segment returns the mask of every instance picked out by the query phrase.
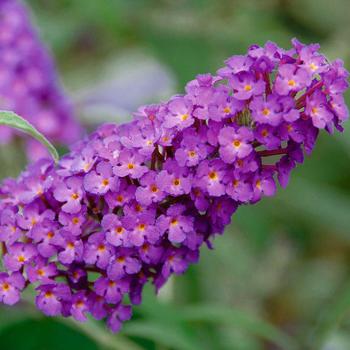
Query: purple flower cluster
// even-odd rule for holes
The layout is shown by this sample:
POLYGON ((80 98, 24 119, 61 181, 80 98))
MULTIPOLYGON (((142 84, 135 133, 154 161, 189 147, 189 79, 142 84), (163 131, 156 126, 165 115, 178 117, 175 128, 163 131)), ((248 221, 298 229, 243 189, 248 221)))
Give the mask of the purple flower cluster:
POLYGON ((205 242, 210 248, 213 235, 222 233, 239 205, 256 203, 264 196, 274 196, 277 180, 286 187, 291 170, 303 160, 304 151, 311 153, 320 128, 330 132, 335 128, 341 130, 341 124, 349 115, 342 96, 347 87, 347 73, 340 59, 330 63, 318 51, 318 45, 305 46, 294 39, 288 52, 269 42, 263 47, 251 46, 245 56, 233 56, 226 61, 226 67, 219 70, 216 76, 205 74, 188 83, 185 95, 178 95, 163 103, 139 108, 132 122, 122 125, 104 125, 82 142, 78 143, 56 168, 50 160, 42 160, 31 166, 17 179, 6 180, 1 187, 0 218, 0 233, 5 271, 0 277, 0 295, 4 303, 13 304, 19 300, 21 291, 29 284, 36 286, 36 305, 44 314, 70 316, 83 322, 88 312, 97 319, 106 318, 111 331, 118 331, 122 322, 131 317, 131 304, 140 304, 143 286, 150 280, 159 289, 173 273, 180 274, 198 260, 199 249, 205 242))
MULTIPOLYGON (((16 0, 0 0, 0 110, 13 110, 26 119, 53 142, 65 144, 75 141, 79 138, 81 132, 79 123, 74 119, 72 107, 58 84, 58 78, 51 57, 40 41, 31 23, 27 10, 24 5, 16 0)), ((27 153, 31 159, 37 159, 47 154, 44 148, 36 141, 28 139, 27 153)), ((15 135, 14 130, 7 127, 0 127, 0 143, 8 143, 15 135)))

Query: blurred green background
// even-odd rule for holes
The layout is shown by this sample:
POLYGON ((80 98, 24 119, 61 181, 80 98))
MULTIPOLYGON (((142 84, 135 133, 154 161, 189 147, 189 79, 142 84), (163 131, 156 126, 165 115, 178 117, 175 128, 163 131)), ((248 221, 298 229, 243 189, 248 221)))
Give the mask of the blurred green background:
MULTIPOLYGON (((124 350, 218 350, 300 349, 345 350, 350 349, 350 189, 350 128, 342 135, 322 135, 312 156, 293 172, 288 190, 281 190, 275 198, 264 199, 260 204, 239 209, 223 236, 216 239, 214 251, 203 248, 200 264, 191 267, 185 275, 173 278, 156 299, 151 287, 146 290, 143 305, 135 308, 134 318, 126 324, 119 335, 110 335, 101 324, 91 323, 80 325, 72 321, 44 318, 26 303, 15 308, 0 307, 0 349, 13 350, 107 349, 124 350)), ((182 92, 185 83, 199 73, 215 71, 229 55, 244 53, 250 44, 272 40, 287 48, 294 36, 305 42, 320 42, 324 53, 331 59, 342 57, 350 65, 350 0, 129 0, 32 0, 27 2, 46 42, 54 53, 65 85, 70 93, 84 124, 90 129, 106 120, 122 121, 140 104, 165 99, 175 92, 182 92)), ((13 154, 18 150, 14 146, 0 152, 13 164, 13 154)), ((19 168, 3 166, 3 174, 16 174, 19 168)))

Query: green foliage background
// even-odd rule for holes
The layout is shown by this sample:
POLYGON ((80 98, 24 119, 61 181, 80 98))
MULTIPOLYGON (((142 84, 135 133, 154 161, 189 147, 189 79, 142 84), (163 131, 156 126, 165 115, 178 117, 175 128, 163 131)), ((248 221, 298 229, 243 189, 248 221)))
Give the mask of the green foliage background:
MULTIPOLYGON (((294 171, 288 189, 280 191, 275 198, 265 200, 258 205, 241 208, 233 217, 233 222, 222 237, 216 239, 213 252, 203 248, 200 264, 191 267, 185 275, 174 278, 157 299, 151 288, 147 288, 142 306, 135 307, 135 316, 118 335, 110 335, 102 325, 90 322, 81 326, 72 321, 43 318, 28 301, 15 308, 0 307, 0 349, 13 350, 107 349, 124 350, 196 350, 323 349, 350 350, 350 269, 350 127, 342 135, 322 135, 312 157, 306 159, 305 164, 294 171)), ((177 91, 182 92, 185 83, 199 73, 215 71, 229 55, 243 53, 250 44, 272 40, 288 48, 290 39, 295 36, 306 42, 320 42, 324 53, 332 59, 340 57, 350 64, 350 2, 345 0, 136 0, 32 0, 28 2, 44 39, 54 52, 65 84, 73 93, 86 84, 92 85, 107 61, 135 49, 146 53, 162 63, 176 77, 177 91)), ((24 159, 13 145, 0 153, 13 167, 3 167, 3 174, 16 174, 24 159)))

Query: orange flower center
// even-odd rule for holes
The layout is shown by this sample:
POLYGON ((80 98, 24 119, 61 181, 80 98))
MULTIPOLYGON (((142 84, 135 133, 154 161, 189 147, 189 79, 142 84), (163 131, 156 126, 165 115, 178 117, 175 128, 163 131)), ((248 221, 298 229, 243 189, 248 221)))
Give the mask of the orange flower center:
POLYGON ((212 180, 216 180, 217 178, 218 177, 216 172, 215 171, 211 171, 208 176, 210 176, 208 177, 212 180))
POLYGON ((173 183, 175 186, 179 186, 181 182, 180 179, 175 179, 174 178, 173 183))
POLYGON ((268 108, 264 108, 262 112, 262 113, 264 116, 268 116, 270 114, 270 110, 268 108))
POLYGON ((109 184, 109 180, 107 179, 103 179, 102 184, 104 186, 108 186, 109 184))
POLYGON ((234 140, 232 144, 233 144, 233 146, 237 148, 240 147, 241 143, 239 140, 234 140))

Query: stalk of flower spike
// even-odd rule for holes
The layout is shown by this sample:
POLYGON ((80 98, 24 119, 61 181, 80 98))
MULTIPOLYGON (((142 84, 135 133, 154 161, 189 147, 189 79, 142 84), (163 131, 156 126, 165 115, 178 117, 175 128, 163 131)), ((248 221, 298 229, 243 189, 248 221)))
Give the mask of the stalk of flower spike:
MULTIPOLYGON (((14 111, 25 118, 47 137, 54 142, 65 144, 74 142, 79 139, 81 132, 79 122, 74 118, 71 104, 59 85, 53 62, 48 52, 39 39, 30 21, 28 12, 24 5, 16 0, 0 0, 0 109, 14 111)), ((36 159, 48 153, 39 143, 30 139, 27 139, 28 146, 27 151, 29 158, 36 159)), ((7 143, 16 135, 12 128, 0 127, 0 143, 7 143)))
POLYGON ((311 152, 321 128, 330 132, 335 128, 341 130, 341 124, 349 115, 343 99, 348 75, 340 60, 330 63, 319 53, 317 45, 305 46, 293 39, 293 48, 287 51, 270 42, 263 47, 252 45, 245 56, 232 56, 215 76, 205 74, 188 83, 185 94, 175 96, 162 104, 140 107, 131 123, 121 125, 105 124, 84 140, 75 145, 56 168, 50 160, 42 160, 32 165, 17 179, 6 180, 1 187, 0 239, 2 243, 5 272, 0 275, 0 296, 3 303, 12 304, 18 301, 24 286, 35 285, 37 293, 36 305, 46 315, 72 316, 79 321, 84 321, 88 312, 98 319, 106 318, 111 330, 118 331, 123 321, 131 317, 131 304, 141 303, 143 285, 150 280, 159 289, 173 273, 180 274, 198 260, 200 247, 205 243, 211 248, 213 236, 223 232, 239 205, 254 204, 263 197, 275 195, 277 178, 282 186, 286 186, 291 170, 303 160, 304 151, 311 152))

